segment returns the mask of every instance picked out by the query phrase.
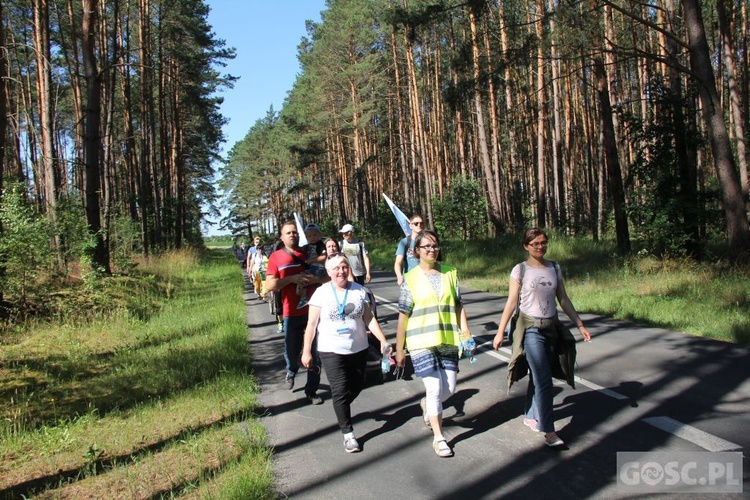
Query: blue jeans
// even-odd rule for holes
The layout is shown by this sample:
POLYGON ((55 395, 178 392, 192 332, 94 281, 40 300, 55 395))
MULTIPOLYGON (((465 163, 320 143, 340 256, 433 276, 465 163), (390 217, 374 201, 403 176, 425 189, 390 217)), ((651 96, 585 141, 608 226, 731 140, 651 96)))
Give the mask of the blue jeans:
POLYGON ((548 337, 539 332, 538 328, 531 326, 524 332, 524 348, 530 372, 525 404, 525 417, 536 420, 538 430, 542 432, 554 432, 553 401, 553 386, 550 360, 555 353, 556 339, 548 337))
MULTIPOLYGON (((286 364, 286 369, 288 377, 294 377, 299 369, 299 364, 303 346, 305 328, 306 328, 308 315, 289 317, 284 316, 283 321, 285 336, 285 346, 284 357, 286 364)), ((315 338, 312 345, 313 367, 308 370, 305 388, 305 394, 312 394, 316 392, 319 386, 321 364, 317 349, 317 343, 315 338)))

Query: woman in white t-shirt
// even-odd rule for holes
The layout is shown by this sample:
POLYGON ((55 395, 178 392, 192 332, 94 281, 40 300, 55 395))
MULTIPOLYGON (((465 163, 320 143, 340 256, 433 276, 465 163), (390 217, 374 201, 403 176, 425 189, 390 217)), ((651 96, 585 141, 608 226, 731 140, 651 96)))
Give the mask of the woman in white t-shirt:
POLYGON ((544 433, 546 444, 551 447, 560 446, 564 444, 555 432, 553 412, 553 373, 564 374, 570 384, 573 379, 572 369, 575 358, 575 340, 569 330, 559 321, 556 305, 556 300, 570 320, 574 322, 585 341, 590 341, 591 337, 566 292, 560 268, 556 263, 544 259, 548 246, 548 237, 544 230, 535 228, 526 231, 522 243, 529 256, 527 260, 515 266, 511 272, 508 297, 493 344, 495 350, 503 344, 505 328, 518 304, 520 313, 513 337, 511 360, 508 365, 509 384, 525 375, 526 371, 525 361, 530 372, 523 423, 534 431, 544 433), (568 366, 560 360, 563 354, 568 366), (565 348, 572 342, 573 349, 565 348))
POLYGON ((348 281, 349 263, 345 255, 341 253, 328 254, 325 266, 331 281, 318 287, 310 299, 307 327, 305 333, 301 364, 308 368, 312 366, 312 341, 317 340, 317 348, 331 388, 332 402, 339 426, 344 436, 344 449, 350 453, 360 451, 360 447, 354 435, 351 420, 351 405, 364 387, 368 345, 367 332, 368 328, 381 343, 381 353, 389 346, 377 320, 372 313, 366 289, 355 282, 348 281))

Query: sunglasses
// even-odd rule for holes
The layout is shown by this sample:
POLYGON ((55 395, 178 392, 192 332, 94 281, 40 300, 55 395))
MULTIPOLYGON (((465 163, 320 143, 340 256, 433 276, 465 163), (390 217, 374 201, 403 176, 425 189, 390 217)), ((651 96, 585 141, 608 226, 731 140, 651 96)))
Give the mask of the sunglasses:
POLYGON ((440 250, 440 246, 438 245, 422 245, 418 247, 426 250, 431 250, 436 251, 440 250))
POLYGON ((415 221, 417 222, 412 222, 410 223, 411 225, 423 227, 424 225, 424 223, 420 221, 415 221))

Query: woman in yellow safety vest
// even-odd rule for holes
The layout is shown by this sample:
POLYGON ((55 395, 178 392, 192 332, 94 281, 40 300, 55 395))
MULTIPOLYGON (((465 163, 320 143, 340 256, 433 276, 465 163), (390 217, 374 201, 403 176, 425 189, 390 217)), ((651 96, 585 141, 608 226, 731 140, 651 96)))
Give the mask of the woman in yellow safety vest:
POLYGON ((438 457, 451 457, 453 452, 442 433, 442 403, 455 392, 458 367, 458 350, 461 332, 468 332, 468 322, 459 291, 456 268, 440 264, 440 246, 437 234, 430 230, 424 230, 417 235, 414 249, 419 258, 419 265, 406 273, 400 290, 396 348, 396 363, 403 367, 405 360, 405 347, 409 351, 416 376, 422 378, 427 395, 420 402, 424 423, 433 430, 433 448, 438 457))

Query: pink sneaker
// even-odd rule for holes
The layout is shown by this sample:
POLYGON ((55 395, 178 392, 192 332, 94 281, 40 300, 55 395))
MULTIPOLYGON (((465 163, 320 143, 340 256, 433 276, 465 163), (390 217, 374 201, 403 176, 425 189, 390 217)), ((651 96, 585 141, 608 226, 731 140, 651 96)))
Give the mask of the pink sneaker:
POLYGON ((538 424, 537 420, 524 417, 523 420, 523 424, 528 427, 535 432, 540 432, 538 428, 538 424))

